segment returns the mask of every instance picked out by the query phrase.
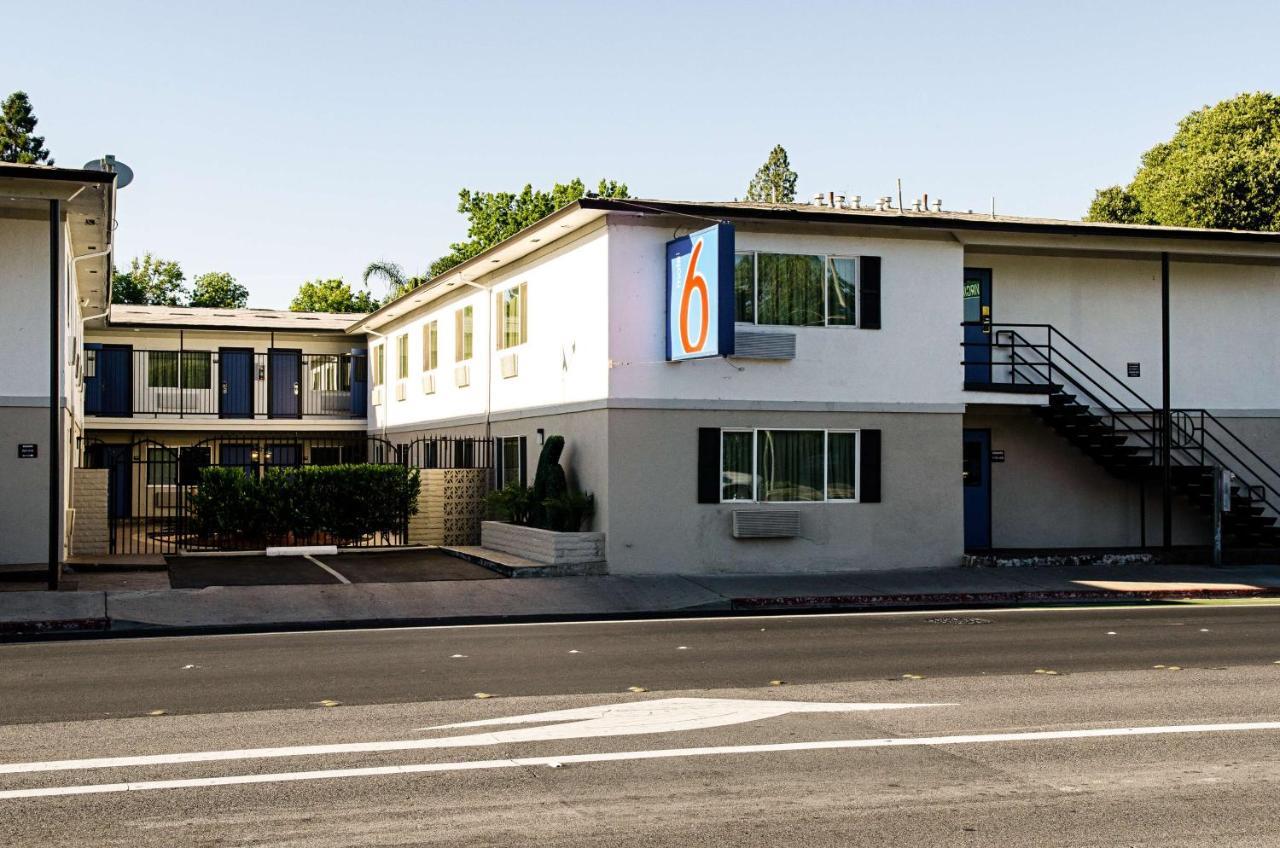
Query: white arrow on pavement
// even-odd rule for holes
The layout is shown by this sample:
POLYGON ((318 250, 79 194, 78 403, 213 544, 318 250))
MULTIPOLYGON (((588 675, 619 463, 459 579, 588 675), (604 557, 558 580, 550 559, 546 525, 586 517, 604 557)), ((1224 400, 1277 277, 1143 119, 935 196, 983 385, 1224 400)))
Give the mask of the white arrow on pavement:
POLYGON ((422 739, 293 746, 0 764, 0 774, 25 773, 290 757, 432 749, 502 744, 513 742, 642 734, 697 729, 749 722, 791 713, 854 712, 949 705, 945 704, 887 703, 821 703, 700 698, 672 698, 540 713, 419 729, 428 730, 558 721, 563 723, 535 728, 422 739))

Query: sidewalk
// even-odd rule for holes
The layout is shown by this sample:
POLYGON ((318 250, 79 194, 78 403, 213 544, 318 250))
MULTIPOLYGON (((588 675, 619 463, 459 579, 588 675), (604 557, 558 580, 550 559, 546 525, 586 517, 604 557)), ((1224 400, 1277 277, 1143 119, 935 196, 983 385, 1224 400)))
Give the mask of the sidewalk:
POLYGON ((156 589, 136 591, 0 592, 0 638, 52 634, 160 634, 233 632, 368 626, 427 625, 650 617, 751 612, 963 608, 1062 603, 1126 602, 1280 596, 1280 566, 1242 566, 1218 569, 1201 566, 1102 566, 941 569, 807 575, 607 576, 403 583, 357 583, 349 585, 221 586, 198 589, 156 589))

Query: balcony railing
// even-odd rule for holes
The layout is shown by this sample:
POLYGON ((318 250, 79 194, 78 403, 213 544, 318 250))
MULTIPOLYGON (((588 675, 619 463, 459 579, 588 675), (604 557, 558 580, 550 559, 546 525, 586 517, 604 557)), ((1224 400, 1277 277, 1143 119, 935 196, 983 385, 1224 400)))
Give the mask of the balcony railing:
POLYGON ((85 412, 90 416, 165 419, 242 419, 365 418, 366 357, 352 354, 309 354, 291 350, 274 350, 267 353, 225 348, 217 351, 135 350, 106 347, 86 351, 85 412))

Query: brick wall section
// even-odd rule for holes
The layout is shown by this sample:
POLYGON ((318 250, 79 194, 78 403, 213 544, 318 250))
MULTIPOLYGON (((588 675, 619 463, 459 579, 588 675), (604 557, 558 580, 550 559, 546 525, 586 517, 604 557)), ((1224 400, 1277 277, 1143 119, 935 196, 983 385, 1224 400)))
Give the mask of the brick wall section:
POLYGON ((108 493, 108 469, 77 468, 72 471, 72 507, 74 514, 71 543, 71 554, 78 556, 96 556, 109 554, 108 493))
POLYGON ((483 547, 517 555, 536 562, 553 565, 564 565, 600 562, 605 560, 604 534, 596 532, 558 532, 486 520, 482 525, 481 542, 483 547))
POLYGON ((480 526, 484 508, 484 496, 488 493, 490 471, 486 469, 422 469, 417 515, 411 516, 409 523, 409 543, 419 545, 477 545, 480 539, 480 526))

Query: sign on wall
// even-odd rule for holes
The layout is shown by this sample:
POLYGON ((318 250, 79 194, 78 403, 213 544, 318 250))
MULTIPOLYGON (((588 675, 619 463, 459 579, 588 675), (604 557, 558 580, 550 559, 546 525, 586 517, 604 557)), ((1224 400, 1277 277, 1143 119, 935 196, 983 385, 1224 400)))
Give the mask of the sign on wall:
POLYGON ((734 230, 732 224, 722 223, 667 243, 667 360, 674 361, 732 355, 734 351, 734 301, 733 288, 734 230))

